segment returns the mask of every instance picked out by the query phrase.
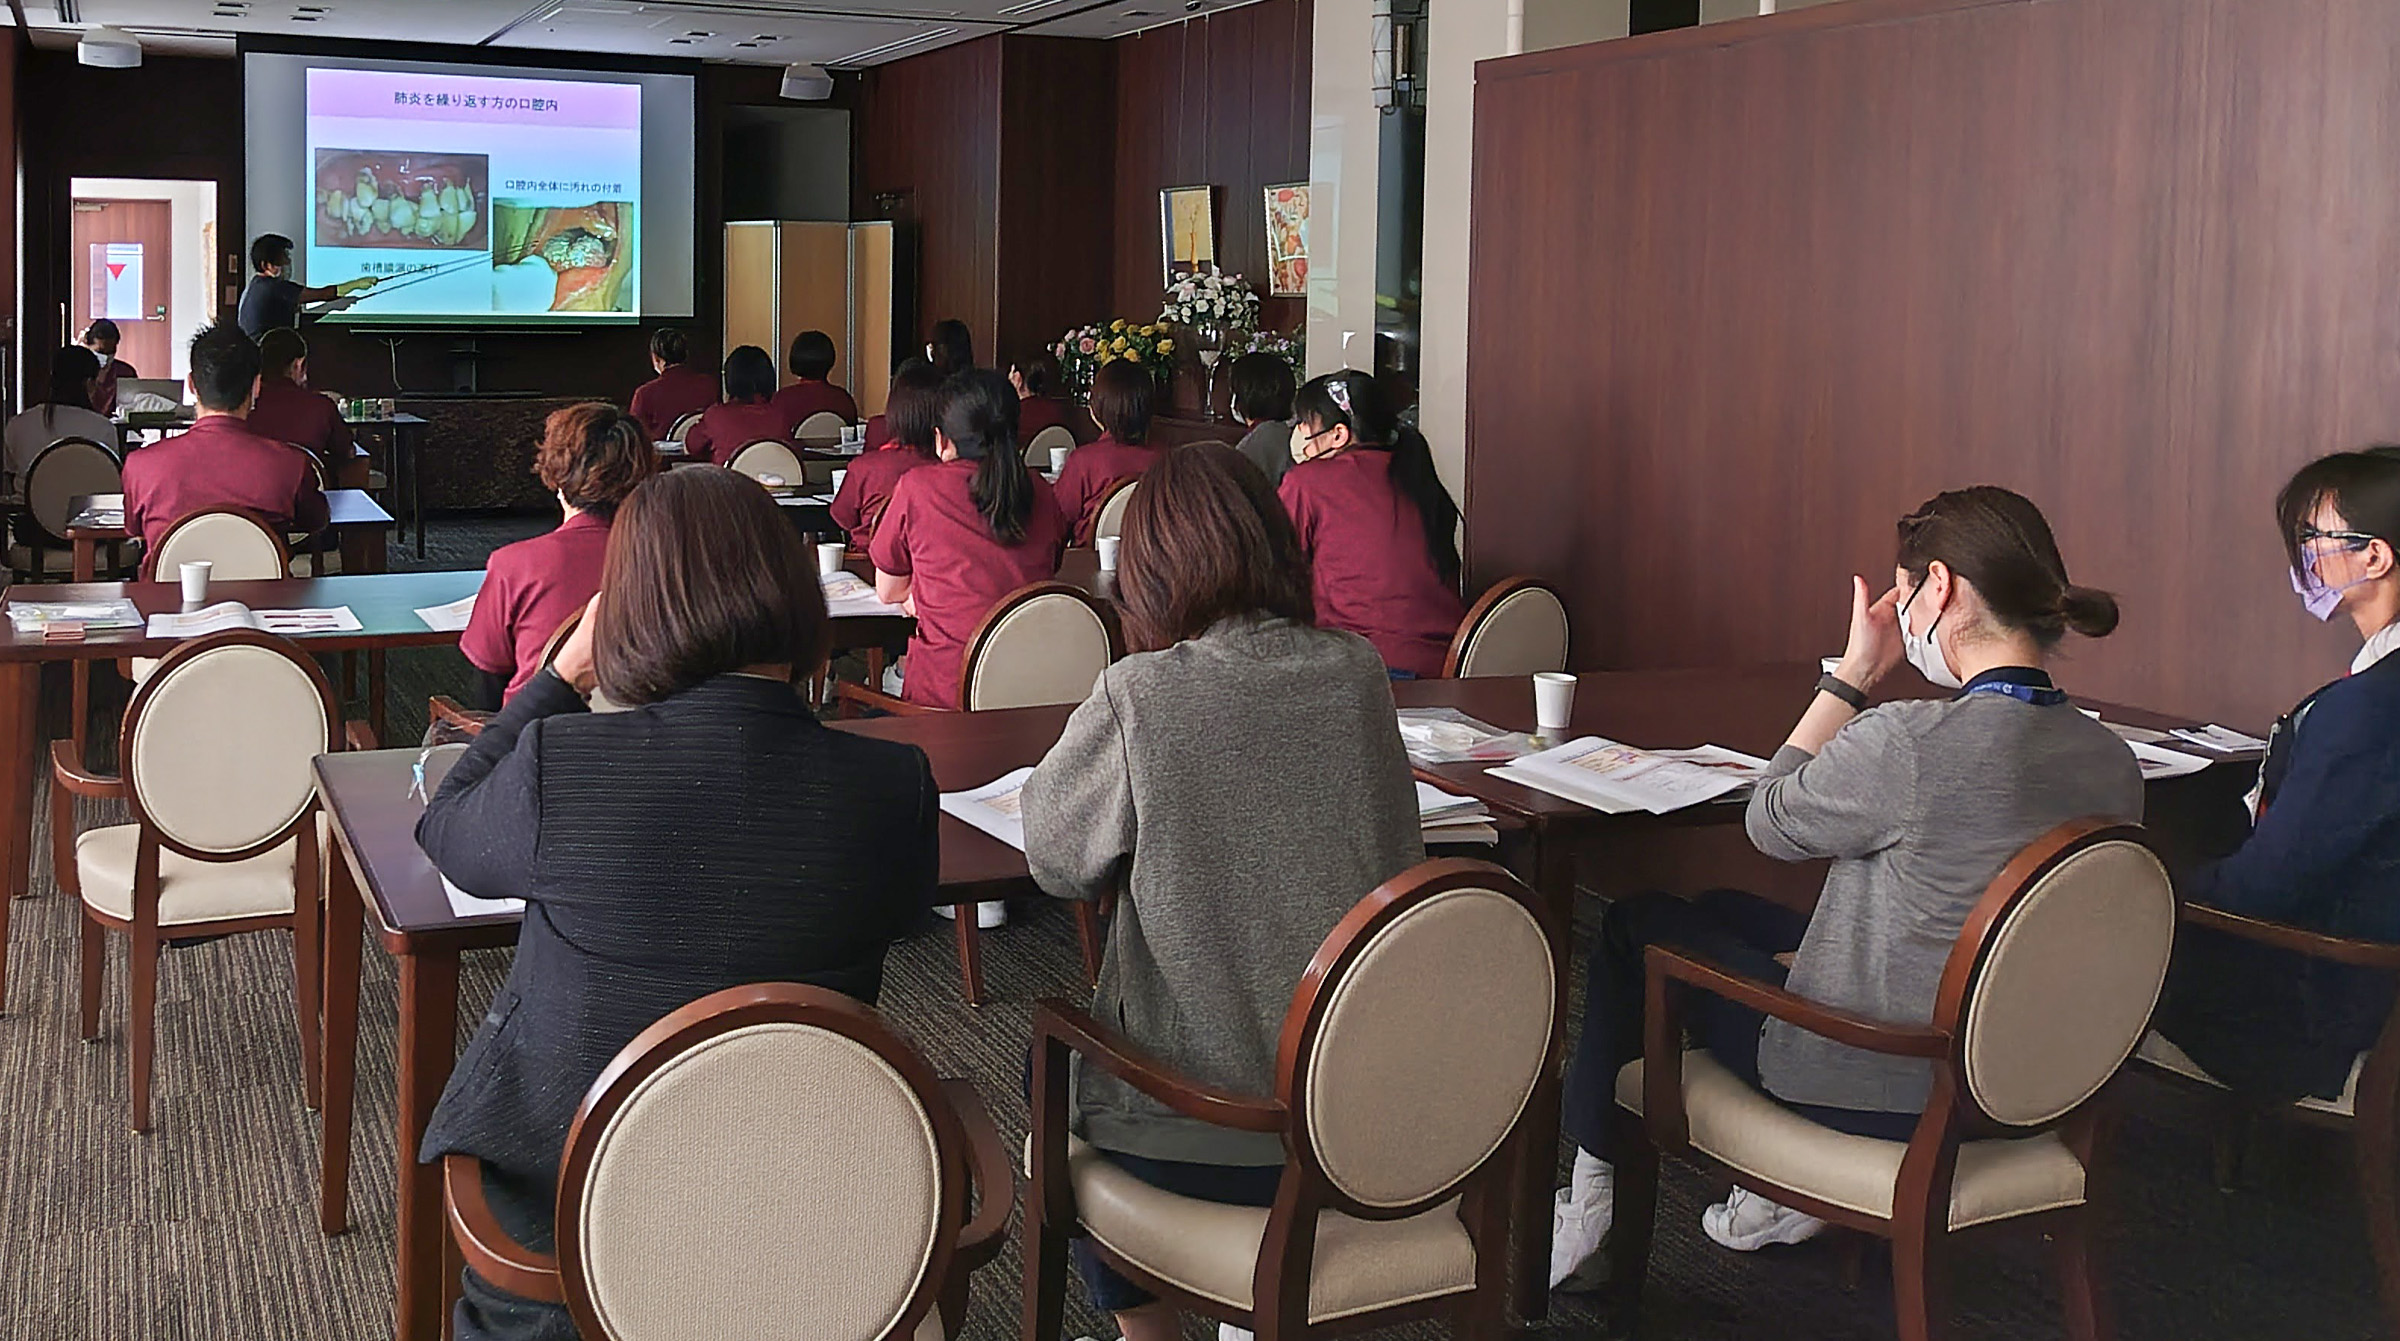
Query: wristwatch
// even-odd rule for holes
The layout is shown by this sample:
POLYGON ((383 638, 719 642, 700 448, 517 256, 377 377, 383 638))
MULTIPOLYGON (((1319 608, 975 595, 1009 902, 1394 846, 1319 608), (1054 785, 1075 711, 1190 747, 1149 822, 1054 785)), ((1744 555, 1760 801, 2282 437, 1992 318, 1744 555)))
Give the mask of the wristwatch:
POLYGON ((1864 691, 1831 673, 1825 673, 1815 685, 1818 692, 1830 694, 1845 703, 1855 711, 1864 711, 1868 705, 1868 698, 1864 691))

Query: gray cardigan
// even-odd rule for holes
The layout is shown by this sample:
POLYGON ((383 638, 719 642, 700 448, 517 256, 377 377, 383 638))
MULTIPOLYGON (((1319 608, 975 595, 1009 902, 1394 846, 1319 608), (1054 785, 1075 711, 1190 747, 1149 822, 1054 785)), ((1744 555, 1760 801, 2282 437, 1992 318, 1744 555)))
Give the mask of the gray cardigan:
MULTIPOLYGON (((1241 1092, 1271 1096, 1280 1029, 1303 970, 1336 922, 1376 886, 1424 858, 1414 790, 1383 662, 1363 638, 1282 621, 1229 620, 1167 650, 1130 656, 1109 667, 1022 791, 1027 859, 1036 882, 1055 897, 1090 900, 1123 882, 1100 975, 1094 1014, 1185 1075, 1241 1092)), ((1229 1131, 1173 1115, 1111 1078, 1087 1069, 1078 1076, 1075 1130, 1097 1147, 1154 1158, 1232 1165, 1279 1165, 1285 1157, 1279 1137, 1229 1131)))
MULTIPOLYGON (((1846 725, 1817 756, 1786 746, 1750 800, 1746 818, 1749 837, 1762 853, 1781 860, 1835 859, 1788 978, 1789 990, 1814 1000, 1894 1023, 1928 1024, 1948 954, 1985 887, 2020 850, 2063 821, 2089 816, 2137 822, 2143 813, 2143 786, 2135 760, 2115 734, 2068 705, 2038 706, 2001 694, 1983 693, 1949 700, 1901 702, 1870 709, 1846 725)), ((1870 1054, 1770 1020, 1758 1051, 1762 1083, 1787 1102, 1892 1112, 1921 1112, 1931 1089, 1930 1063, 1870 1054)))

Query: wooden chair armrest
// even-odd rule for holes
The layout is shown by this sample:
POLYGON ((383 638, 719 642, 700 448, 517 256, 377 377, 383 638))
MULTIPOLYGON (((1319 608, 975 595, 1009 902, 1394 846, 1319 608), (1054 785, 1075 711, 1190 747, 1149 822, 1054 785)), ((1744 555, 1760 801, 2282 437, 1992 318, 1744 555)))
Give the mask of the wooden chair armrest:
POLYGON ((88 798, 117 799, 126 795, 123 778, 98 775, 86 770, 78 756, 73 742, 68 740, 53 741, 51 756, 55 785, 75 795, 88 798))
POLYGON ((480 734, 489 716, 468 709, 448 695, 433 695, 428 699, 428 714, 431 719, 469 735, 480 734))
POLYGON ((970 1168, 978 1202, 976 1212, 961 1231, 958 1248, 958 1270, 974 1271, 992 1260, 1005 1244, 1007 1221, 1016 1201, 1015 1171, 991 1117, 974 1084, 961 1078, 941 1081, 942 1088, 955 1109, 967 1139, 970 1168))
POLYGON ((2335 936, 2187 902, 2181 906, 2181 918, 2189 924, 2323 960, 2391 972, 2400 972, 2400 945, 2335 936))
POLYGON ((344 724, 345 747, 351 751, 373 751, 380 748, 371 724, 363 720, 351 720, 344 724))
POLYGON ((846 681, 836 681, 833 686, 837 702, 841 707, 840 715, 846 717, 853 715, 848 709, 854 707, 878 710, 897 715, 922 715, 941 711, 924 705, 912 703, 870 687, 846 681))
POLYGON ((1649 978, 1679 981, 1847 1046, 1885 1055, 1933 1059, 1947 1055, 1952 1039, 1948 1033, 1926 1026, 1899 1025, 1844 1011, 1749 977, 1739 975, 1670 947, 1652 944, 1646 952, 1646 971, 1649 978))
POLYGON ((1032 1022, 1036 1048, 1052 1039, 1179 1114, 1213 1125, 1236 1130, 1275 1133, 1284 1131, 1289 1116, 1280 1102, 1189 1081, 1083 1010, 1057 998, 1038 1001, 1032 1022))
POLYGON ((514 1241, 498 1223, 486 1200, 479 1161, 470 1156, 451 1154, 443 1158, 444 1201, 450 1231, 467 1266, 488 1283, 508 1293, 537 1302, 564 1303, 563 1290, 555 1257, 535 1252, 514 1241))

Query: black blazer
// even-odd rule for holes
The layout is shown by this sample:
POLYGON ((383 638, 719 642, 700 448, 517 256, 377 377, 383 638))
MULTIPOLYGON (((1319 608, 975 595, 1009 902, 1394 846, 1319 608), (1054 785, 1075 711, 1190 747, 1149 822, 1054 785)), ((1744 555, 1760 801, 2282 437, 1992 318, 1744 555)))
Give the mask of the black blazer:
POLYGON ((932 903, 938 880, 938 795, 922 751, 824 728, 789 684, 724 674, 653 706, 594 715, 564 682, 545 670, 527 684, 454 765, 418 824, 418 841, 446 877, 471 894, 528 900, 512 971, 451 1077, 420 1149, 426 1163, 453 1151, 482 1159, 495 1214, 523 1243, 548 1250, 561 1147, 581 1100, 602 1069, 640 1031, 678 1007, 720 988, 762 981, 807 982, 875 1002, 886 950, 932 903))

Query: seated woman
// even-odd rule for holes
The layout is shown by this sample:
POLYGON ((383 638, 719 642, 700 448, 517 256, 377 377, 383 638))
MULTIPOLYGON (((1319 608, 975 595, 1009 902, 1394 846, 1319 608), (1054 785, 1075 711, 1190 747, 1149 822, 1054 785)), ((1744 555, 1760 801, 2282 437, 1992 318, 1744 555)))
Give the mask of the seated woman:
POLYGON ((858 421, 858 407, 849 392, 827 380, 838 360, 836 346, 825 332, 810 329, 795 337, 789 351, 789 368, 798 381, 774 393, 772 402, 786 423, 785 436, 791 436, 802 422, 817 413, 834 412, 847 424, 858 421))
POLYGON ((1019 397, 1019 433, 1028 444, 1035 435, 1050 427, 1066 427, 1068 405, 1053 393, 1061 380, 1056 358, 1044 350, 1013 362, 1007 374, 1019 397))
POLYGON ((683 440, 689 458, 725 466, 744 446, 756 441, 790 442, 781 413, 771 402, 777 377, 770 357, 760 347, 744 345, 733 350, 726 358, 723 370, 724 401, 706 408, 683 440))
POLYGON ((1235 446, 1265 473, 1270 480, 1279 482, 1293 463, 1290 448, 1290 425, 1296 388, 1291 363, 1276 354, 1255 351, 1238 357, 1230 366, 1231 407, 1234 415, 1245 427, 1245 434, 1235 446))
POLYGON ((80 344, 94 355, 99 368, 90 405, 93 410, 103 415, 113 414, 117 410, 118 384, 121 379, 138 379, 141 375, 133 366, 116 358, 121 339, 120 329, 112 319, 100 318, 90 323, 80 337, 80 344))
MULTIPOLYGON (((1968 915, 1994 877, 2026 846, 2062 822, 2087 816, 2138 822, 2144 802, 2138 765, 2113 732, 2074 709, 2044 668, 2066 631, 2103 637, 2117 625, 2116 603, 2106 593, 2072 585, 2045 519, 2028 499, 1987 485, 1939 495, 1899 522, 1896 586, 1871 602, 1865 580, 1855 578, 1848 645, 1754 791, 1745 817, 1752 844, 1776 860, 1834 859, 1812 917, 1724 890, 1692 903, 1660 893, 1615 901, 1605 914, 1590 960, 1583 1031, 1566 1077, 1564 1128, 1579 1148, 1571 1186, 1556 1197, 1551 1283, 1567 1283, 1595 1253, 1613 1218, 1612 1112, 1617 1071, 1643 1052, 1644 947, 1669 944, 1832 1007, 1900 1025, 1929 1023, 1944 966, 1968 915), (1904 658, 1950 698, 1898 701, 1862 711, 1868 691, 1904 658)), ((1912 1130, 1931 1090, 1929 1063, 1862 1052, 1772 1021, 1706 993, 1690 995, 1692 1036, 1729 1070, 1817 1122, 1850 1133, 1903 1141, 1912 1130)), ((1703 1216, 1704 1231, 1738 1251, 1810 1238, 1823 1222, 1740 1190, 1703 1216)))
POLYGON ((298 329, 280 327, 267 330, 258 341, 261 363, 258 393, 246 422, 254 433, 303 448, 323 466, 332 487, 364 487, 368 478, 365 458, 358 454, 352 431, 332 398, 309 389, 307 377, 308 348, 298 329))
MULTIPOLYGON (((766 493, 727 472, 685 469, 650 478, 626 498, 611 537, 602 595, 560 652, 458 758, 418 823, 418 841, 447 878, 475 894, 528 900, 511 972, 442 1094, 418 1156, 429 1163, 453 1152, 477 1157, 500 1225, 527 1246, 548 1251, 560 1151, 583 1094, 620 1049, 662 1016, 714 990, 763 980, 807 983, 875 1002, 887 951, 936 895, 938 796, 922 752, 822 727, 795 688, 824 660, 826 615, 810 553, 766 493), (588 713, 582 695, 595 685, 627 712, 588 713), (692 805, 723 788, 741 804, 692 805)), ((459 1338, 565 1338, 575 1334, 563 1307, 514 1298, 468 1272, 454 1321, 459 1338)))
POLYGON ((707 369, 691 365, 688 335, 679 328, 660 327, 650 337, 650 358, 657 376, 634 391, 629 408, 654 442, 666 439, 674 424, 686 414, 701 411, 718 403, 720 394, 718 378, 707 369))
POLYGON ((902 475, 868 545, 881 600, 906 607, 917 622, 906 651, 903 693, 907 701, 946 710, 959 708, 959 682, 968 645, 981 620, 1001 598, 1020 587, 1054 577, 1067 538, 1048 484, 1024 466, 1016 436, 1016 397, 1000 374, 985 369, 951 376, 941 388, 933 439, 938 460, 902 475))
POLYGON ((945 379, 960 372, 976 368, 971 332, 964 322, 956 319, 945 319, 935 323, 929 334, 925 357, 945 379))
POLYGON ((1157 385, 1149 371, 1133 359, 1118 359, 1097 369, 1092 387, 1090 413, 1103 436, 1074 450, 1056 481, 1059 506, 1077 544, 1090 544, 1099 512, 1118 483, 1143 475, 1161 455, 1147 443, 1157 385))
MULTIPOLYGON (((1130 873, 1103 962, 1093 1012, 1185 1076, 1252 1095, 1272 1095, 1277 1042, 1298 981, 1320 942, 1359 899, 1424 856, 1411 779, 1380 657, 1357 636, 1314 627, 1309 577, 1289 522, 1263 475, 1223 443, 1198 443, 1166 455, 1128 505, 1119 573, 1120 604, 1135 653, 1109 667, 1022 791, 1027 860, 1038 884, 1054 897, 1095 900, 1130 873)), ((1271 1205, 1285 1156, 1280 1137, 1229 1131, 1175 1115, 1094 1068, 1082 1069, 1072 1109, 1075 1132, 1139 1179, 1184 1196, 1248 1206, 1271 1205)), ((1077 1258, 1096 1306, 1112 1313, 1125 1341, 1165 1341, 1182 1336, 1178 1314, 1077 1246, 1077 1258)))
MULTIPOLYGON (((2313 693, 2275 724, 2247 839, 2227 857, 2180 874, 2179 893, 2192 902, 2341 937, 2400 942, 2400 707, 2400 595, 2400 447, 2380 446, 2322 457, 2297 472, 2277 497, 2277 515, 2297 591, 2315 619, 2344 614, 2365 642, 2346 675, 2313 693)), ((2210 1075, 2264 1104, 2338 1095, 2394 1007, 2389 975, 2283 951, 2201 928, 2182 928, 2154 1027, 2210 1075)))
POLYGON ((4 462, 10 497, 22 497, 25 478, 36 456, 63 437, 83 437, 114 451, 119 443, 118 431, 111 420, 92 409, 93 385, 100 373, 99 359, 87 348, 68 345, 55 351, 51 358, 48 385, 44 397, 10 419, 0 434, 0 462, 4 462))
POLYGON ((896 374, 886 401, 885 418, 893 426, 891 438, 882 446, 864 452, 850 463, 829 509, 832 520, 848 534, 851 549, 866 549, 902 475, 935 460, 935 424, 942 381, 925 361, 911 358, 896 374))
POLYGON ((1293 464, 1281 481, 1280 494, 1313 566, 1318 617, 1323 626, 1358 632, 1376 646, 1395 678, 1437 676, 1466 608, 1458 593, 1457 508, 1435 471, 1429 447, 1418 433, 1401 425, 1379 382, 1361 371, 1343 371, 1312 380, 1296 394, 1287 452, 1293 464))
POLYGON ((651 441, 634 417, 602 402, 557 409, 547 418, 534 463, 535 474, 556 495, 563 513, 560 525, 548 533, 494 549, 459 649, 480 676, 477 707, 496 708, 519 692, 541 667, 541 654, 555 631, 599 591, 612 520, 621 502, 659 467, 651 441))

